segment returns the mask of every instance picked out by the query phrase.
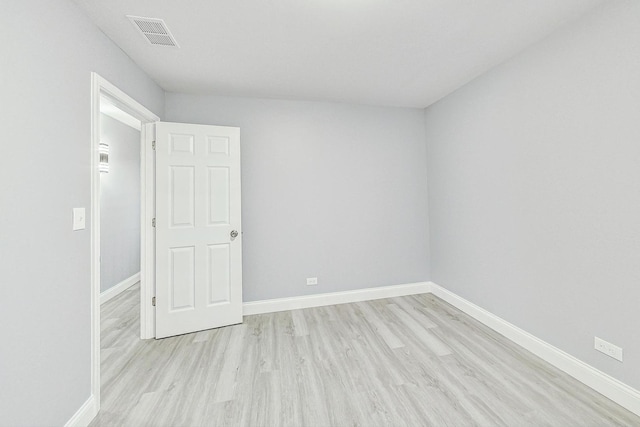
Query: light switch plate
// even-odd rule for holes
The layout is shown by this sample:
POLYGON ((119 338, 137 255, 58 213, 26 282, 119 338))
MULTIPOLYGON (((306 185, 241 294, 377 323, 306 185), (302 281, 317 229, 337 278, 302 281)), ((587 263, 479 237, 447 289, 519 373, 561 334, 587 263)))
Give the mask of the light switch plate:
POLYGON ((82 230, 86 228, 85 213, 85 208, 73 208, 73 229, 74 231, 78 230, 82 230))

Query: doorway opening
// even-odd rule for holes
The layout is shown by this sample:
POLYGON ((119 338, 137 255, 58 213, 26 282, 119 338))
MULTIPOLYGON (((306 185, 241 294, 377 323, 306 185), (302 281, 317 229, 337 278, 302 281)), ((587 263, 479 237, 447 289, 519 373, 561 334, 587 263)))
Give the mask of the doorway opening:
POLYGON ((100 227, 100 313, 101 386, 103 390, 114 378, 113 367, 119 365, 118 361, 126 356, 140 339, 140 294, 141 253, 140 212, 141 201, 140 184, 141 121, 115 106, 108 98, 101 96, 100 101, 100 223, 96 226, 100 227))
POLYGON ((151 220, 154 214, 153 187, 153 157, 151 148, 145 143, 150 140, 148 124, 160 121, 158 117, 125 93, 96 73, 92 73, 91 108, 91 315, 91 388, 94 406, 92 411, 94 416, 100 409, 101 367, 101 301, 117 298, 136 283, 140 283, 140 339, 150 338, 151 331, 146 331, 146 317, 154 315, 151 309, 151 298, 143 285, 153 283, 153 247, 154 243, 151 220), (114 206, 102 208, 102 202, 108 202, 114 206), (138 208, 132 207, 137 198, 138 208), (110 235, 103 241, 103 233, 110 235), (137 213, 138 220, 130 218, 137 213), (122 245, 128 246, 124 254, 122 245), (139 189, 133 192, 131 187, 139 189), (107 258, 103 258, 103 249, 107 258))
POLYGON ((101 97, 100 102, 100 232, 101 236, 100 291, 100 301, 102 305, 139 283, 141 267, 140 256, 140 207, 141 203, 140 186, 140 156, 141 122, 111 103, 108 98, 101 97))

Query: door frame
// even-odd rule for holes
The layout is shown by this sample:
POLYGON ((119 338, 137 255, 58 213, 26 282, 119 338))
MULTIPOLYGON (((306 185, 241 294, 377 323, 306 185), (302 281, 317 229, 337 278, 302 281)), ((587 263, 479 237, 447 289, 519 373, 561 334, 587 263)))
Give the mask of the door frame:
POLYGON ((100 126, 100 109, 101 97, 105 97, 119 108, 141 121, 141 272, 141 297, 140 301, 141 313, 141 340, 155 336, 155 331, 149 329, 148 317, 153 319, 154 313, 151 304, 151 297, 148 293, 153 291, 155 261, 152 219, 154 215, 154 193, 155 189, 154 172, 154 157, 151 144, 147 142, 152 140, 153 136, 148 134, 154 128, 148 124, 158 122, 160 118, 114 85, 93 71, 91 77, 91 148, 90 152, 91 210, 90 224, 91 304, 91 390, 96 406, 96 413, 100 408, 100 226, 100 181, 99 162, 100 126))

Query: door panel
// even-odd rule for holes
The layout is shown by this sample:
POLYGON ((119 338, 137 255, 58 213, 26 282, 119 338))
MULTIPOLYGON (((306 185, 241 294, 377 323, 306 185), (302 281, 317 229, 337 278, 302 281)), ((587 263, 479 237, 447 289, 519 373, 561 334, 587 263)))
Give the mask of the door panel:
POLYGON ((169 209, 170 220, 169 223, 170 228, 193 228, 195 225, 195 208, 194 204, 195 192, 195 178, 194 167, 186 166, 171 166, 170 171, 169 194, 170 192, 169 209))
POLYGON ((170 248, 170 276, 168 285, 170 292, 170 312, 174 312, 180 310, 193 310, 195 307, 195 247, 190 247, 170 248))
POLYGON ((156 337, 160 338, 228 325, 242 322, 242 272, 240 184, 240 145, 238 128, 159 122, 156 126, 156 337), (238 232, 237 237, 230 237, 234 230, 238 232))
POLYGON ((208 217, 209 221, 208 225, 212 226, 217 225, 229 225, 230 213, 230 208, 229 204, 230 200, 229 193, 230 188, 229 181, 229 168, 225 167, 208 167, 209 189, 207 196, 208 217))

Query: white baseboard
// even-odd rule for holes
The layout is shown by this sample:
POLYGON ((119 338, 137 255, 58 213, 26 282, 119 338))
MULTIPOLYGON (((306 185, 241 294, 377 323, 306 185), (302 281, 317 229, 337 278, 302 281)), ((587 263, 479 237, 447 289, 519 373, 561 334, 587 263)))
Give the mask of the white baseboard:
POLYGON ((426 293, 430 292, 430 282, 420 282, 416 283, 360 289, 348 291, 318 294, 303 296, 248 302, 243 304, 243 315, 250 315, 277 312, 298 309, 340 304, 387 298, 426 293))
MULTIPOLYGON (((629 386, 527 332, 482 308, 432 282, 419 282, 408 284, 378 287, 347 291, 249 302, 243 303, 243 315, 251 315, 372 300, 417 294, 430 293, 445 301, 559 369, 630 411, 640 416, 640 391, 629 386)), ((65 425, 65 427, 86 426, 97 413, 96 399, 92 396, 65 425)), ((101 295, 101 302, 110 299, 139 280, 139 274, 122 282, 101 295), (107 299, 103 300, 103 295, 122 285, 123 287, 107 299), (127 286, 122 284, 138 277, 127 286)))
POLYGON ((525 331, 482 308, 449 291, 434 283, 430 283, 431 293, 484 324, 547 362, 566 373, 635 414, 640 415, 640 391, 633 388, 612 377, 525 331))
POLYGON ((100 293, 100 304, 104 303, 115 297, 136 283, 140 281, 140 272, 139 272, 124 280, 112 287, 100 293))
POLYGON ((89 424, 98 413, 98 409, 97 402, 93 393, 89 398, 78 410, 67 422, 63 427, 85 427, 89 425, 89 424))

